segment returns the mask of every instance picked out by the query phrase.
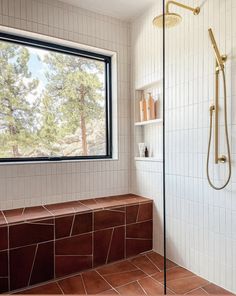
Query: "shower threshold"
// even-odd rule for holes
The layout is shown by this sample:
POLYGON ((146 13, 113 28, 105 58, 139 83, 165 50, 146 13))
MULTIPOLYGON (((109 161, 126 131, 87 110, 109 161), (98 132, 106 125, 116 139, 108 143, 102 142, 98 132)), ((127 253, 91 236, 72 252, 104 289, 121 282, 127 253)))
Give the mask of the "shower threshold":
MULTIPOLYGON (((114 263, 96 268, 71 276, 52 281, 42 285, 38 285, 27 289, 15 292, 14 294, 69 294, 86 295, 90 294, 109 295, 159 295, 163 294, 163 287, 164 275, 163 271, 164 267, 163 257, 155 252, 151 251, 134 257, 114 263)), ((168 260, 167 263, 167 294, 173 294, 204 295, 209 294, 234 295, 185 269, 168 260)))

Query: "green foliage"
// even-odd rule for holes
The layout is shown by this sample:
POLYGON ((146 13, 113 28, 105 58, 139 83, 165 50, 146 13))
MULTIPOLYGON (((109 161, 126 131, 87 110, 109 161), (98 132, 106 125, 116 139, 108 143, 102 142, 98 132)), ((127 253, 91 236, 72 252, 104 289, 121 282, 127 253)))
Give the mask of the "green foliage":
POLYGON ((30 51, 24 46, 20 46, 0 41, 0 154, 0 158, 11 157, 18 157, 68 155, 104 154, 105 144, 105 117, 103 80, 104 72, 104 66, 103 62, 53 52, 49 52, 42 63, 47 63, 48 71, 44 74, 48 82, 40 96, 37 92, 39 81, 33 78, 29 70, 30 51))
MULTIPOLYGON (((76 140, 77 144, 82 146, 87 144, 87 128, 95 118, 99 118, 105 108, 102 106, 103 98, 103 84, 98 76, 103 74, 103 63, 88 59, 80 58, 76 58, 73 56, 67 55, 63 55, 56 53, 52 53, 47 56, 45 60, 50 69, 47 74, 48 83, 47 88, 49 93, 58 100, 59 104, 58 110, 61 124, 60 135, 63 137, 69 134, 75 134, 80 128, 81 132, 81 139, 76 140), (82 123, 84 118, 85 124, 82 123)), ((87 148, 82 148, 84 155, 88 153, 87 148)))
POLYGON ((34 106, 30 104, 26 98, 30 94, 34 95, 34 90, 36 90, 38 84, 37 80, 31 78, 31 73, 29 72, 27 64, 29 60, 29 51, 24 47, 20 47, 9 43, 1 42, 0 45, 0 121, 0 132, 3 137, 0 141, 6 144, 2 147, 0 153, 2 157, 6 155, 16 157, 21 155, 23 153, 19 149, 19 143, 21 142, 23 147, 26 147, 32 141, 31 136, 33 126, 34 118, 33 114, 34 106))

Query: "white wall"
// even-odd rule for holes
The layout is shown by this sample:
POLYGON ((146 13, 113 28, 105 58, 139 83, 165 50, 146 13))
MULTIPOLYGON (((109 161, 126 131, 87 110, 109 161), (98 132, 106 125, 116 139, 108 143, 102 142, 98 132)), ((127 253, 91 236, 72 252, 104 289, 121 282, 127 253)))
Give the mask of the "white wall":
MULTIPOLYGON (((167 213, 168 257, 177 263, 221 286, 236 293, 236 168, 235 164, 236 150, 236 31, 236 0, 184 0, 180 2, 195 6, 203 3, 201 14, 197 17, 186 11, 173 7, 174 11, 181 13, 184 21, 178 26, 166 31, 166 141, 167 173, 166 177, 167 197, 167 213), (208 27, 213 29, 222 54, 226 52, 229 56, 226 66, 228 94, 229 127, 233 165, 233 177, 228 187, 220 192, 215 191, 208 186, 206 175, 206 163, 209 121, 209 107, 214 97, 214 54, 208 36, 208 27)), ((152 28, 152 18, 162 12, 161 1, 132 24, 132 54, 134 59, 133 70, 133 85, 149 82, 158 79, 159 62, 161 43, 160 44, 161 32, 152 28)), ((157 216, 161 217, 161 191, 152 186, 147 187, 147 183, 161 185, 161 168, 152 172, 151 165, 144 164, 142 168, 134 164, 132 171, 134 191, 156 196, 157 216)), ((211 169, 215 181, 218 185, 223 183, 227 176, 226 165, 216 166, 212 164, 211 169)), ((223 129, 222 91, 221 90, 220 141, 220 153, 226 153, 223 129)), ((155 232, 162 227, 154 222, 155 232)), ((159 245, 156 241, 155 247, 159 252, 159 245)))
POLYGON ((59 163, 15 165, 0 165, 0 209, 6 209, 64 201, 128 193, 129 189, 130 151, 130 131, 129 118, 130 106, 129 102, 130 96, 129 88, 130 78, 130 31, 129 24, 113 18, 94 13, 52 0, 0 0, 0 25, 28 31, 105 49, 117 52, 118 66, 118 122, 119 160, 107 161, 94 161, 67 163, 59 163))
MULTIPOLYGON (((147 145, 150 144, 148 139, 152 139, 151 144, 156 146, 154 150, 159 151, 162 147, 162 142, 158 143, 162 138, 162 126, 153 125, 153 126, 143 128, 145 131, 139 131, 140 127, 134 127, 134 121, 139 120, 134 112, 137 107, 139 98, 135 97, 135 90, 140 88, 153 82, 157 82, 157 87, 152 90, 160 93, 159 87, 162 86, 163 59, 162 52, 162 30, 158 31, 152 26, 152 20, 159 6, 159 5, 138 18, 132 23, 131 30, 131 60, 132 68, 131 91, 131 103, 132 101, 131 116, 132 120, 131 127, 132 140, 131 145, 131 176, 132 180, 131 184, 133 193, 152 198, 154 199, 154 247, 159 253, 163 252, 163 222, 162 183, 162 162, 134 161, 134 158, 137 151, 137 144, 135 138, 139 138, 139 133, 147 133, 147 145)), ((162 1, 159 0, 160 8, 162 1)))

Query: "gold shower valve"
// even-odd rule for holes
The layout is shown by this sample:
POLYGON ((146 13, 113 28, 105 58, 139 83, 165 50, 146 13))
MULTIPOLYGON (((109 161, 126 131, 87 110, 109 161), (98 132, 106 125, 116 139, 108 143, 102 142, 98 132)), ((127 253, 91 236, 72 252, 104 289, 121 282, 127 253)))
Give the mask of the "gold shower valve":
POLYGON ((210 113, 211 112, 215 111, 215 105, 211 105, 209 111, 210 109, 210 113))
POLYGON ((222 55, 222 61, 225 62, 227 61, 228 56, 226 55, 222 55))
POLYGON ((222 163, 226 163, 227 161, 227 157, 224 155, 221 156, 221 158, 220 156, 218 160, 222 163))

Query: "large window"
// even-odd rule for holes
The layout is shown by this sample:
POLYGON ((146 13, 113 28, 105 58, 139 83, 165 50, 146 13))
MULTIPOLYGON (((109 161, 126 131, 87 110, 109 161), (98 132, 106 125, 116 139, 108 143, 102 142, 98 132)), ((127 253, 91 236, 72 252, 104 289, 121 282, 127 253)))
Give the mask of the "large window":
POLYGON ((111 158, 112 154, 111 131, 111 58, 99 54, 33 40, 4 34, 0 34, 0 161, 62 160, 70 159, 105 158, 111 158))

